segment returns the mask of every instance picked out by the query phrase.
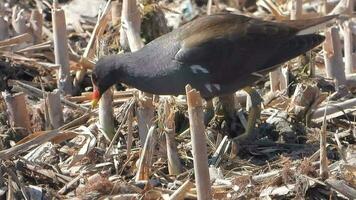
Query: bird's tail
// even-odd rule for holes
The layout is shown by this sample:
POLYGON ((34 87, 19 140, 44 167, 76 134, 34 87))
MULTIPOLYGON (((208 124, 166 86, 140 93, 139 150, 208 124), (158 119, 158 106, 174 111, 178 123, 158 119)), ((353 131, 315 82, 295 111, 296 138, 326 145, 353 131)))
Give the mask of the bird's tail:
POLYGON ((276 64, 285 62, 300 55, 309 50, 317 46, 322 43, 325 39, 325 37, 317 34, 310 34, 308 35, 298 35, 290 39, 281 45, 277 51, 275 51, 275 55, 270 58, 263 66, 265 66, 265 68, 260 70, 259 73, 265 73, 271 71, 279 65, 276 64))

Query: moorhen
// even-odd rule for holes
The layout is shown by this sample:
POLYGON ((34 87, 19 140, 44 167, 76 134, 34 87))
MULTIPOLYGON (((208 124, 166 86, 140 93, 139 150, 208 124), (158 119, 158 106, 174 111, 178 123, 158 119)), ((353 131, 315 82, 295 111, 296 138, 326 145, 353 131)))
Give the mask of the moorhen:
POLYGON ((267 21, 234 14, 216 14, 202 17, 188 23, 177 29, 154 40, 136 52, 102 57, 97 63, 92 74, 92 80, 94 88, 92 106, 96 105, 101 96, 108 88, 117 83, 123 83, 149 93, 161 95, 174 95, 185 94, 185 86, 188 84, 200 91, 202 98, 210 99, 216 96, 232 93, 260 79, 260 74, 272 70, 279 64, 289 60, 315 47, 324 41, 324 36, 308 32, 307 30, 330 20, 336 16, 329 16, 312 19, 276 22, 267 21))

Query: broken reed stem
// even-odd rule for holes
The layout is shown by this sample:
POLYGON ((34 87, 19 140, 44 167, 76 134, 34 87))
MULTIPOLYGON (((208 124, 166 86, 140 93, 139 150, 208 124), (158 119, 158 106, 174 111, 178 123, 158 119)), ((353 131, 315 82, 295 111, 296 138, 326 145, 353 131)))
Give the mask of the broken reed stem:
POLYGON ((122 6, 121 19, 122 24, 120 30, 120 43, 123 47, 128 46, 132 52, 136 51, 144 46, 144 45, 140 37, 141 21, 141 19, 136 0, 123 0, 122 6))
POLYGON ((331 27, 326 31, 325 36, 326 38, 323 47, 325 53, 324 54, 324 58, 326 71, 329 78, 333 78, 335 81, 336 88, 340 88, 338 87, 346 84, 345 70, 343 60, 341 46, 341 42, 338 30, 334 27, 331 27))
POLYGON ((24 135, 22 136, 26 136, 28 133, 32 132, 30 120, 26 104, 25 95, 23 92, 12 95, 11 94, 7 92, 3 92, 2 95, 6 104, 10 120, 11 127, 21 127, 27 130, 28 132, 24 135))
POLYGON ((65 94, 72 94, 72 82, 70 74, 69 58, 67 45, 68 45, 67 37, 66 22, 65 15, 63 10, 59 8, 56 2, 53 3, 52 15, 53 35, 54 45, 55 63, 60 65, 57 75, 57 79, 58 89, 65 94))
POLYGON ((345 21, 343 25, 344 29, 344 44, 345 62, 345 72, 347 76, 355 71, 356 71, 354 68, 355 67, 353 61, 353 34, 351 28, 351 20, 347 20, 349 21, 345 21))
POLYGON ((112 1, 112 8, 111 12, 112 16, 112 22, 113 26, 116 26, 120 24, 121 22, 121 17, 122 7, 122 3, 118 1, 114 1, 113 3, 112 1))
POLYGON ((147 96, 144 94, 140 92, 140 97, 138 101, 138 105, 136 109, 136 113, 138 121, 138 125, 140 140, 142 145, 145 143, 147 135, 148 129, 153 123, 154 113, 154 108, 153 101, 152 97, 147 96))
POLYGON ((113 139, 115 132, 114 125, 113 110, 112 106, 113 98, 113 93, 111 89, 107 89, 109 90, 106 90, 102 96, 102 97, 99 102, 99 123, 101 127, 104 132, 105 137, 110 141, 113 139))
POLYGON ((176 134, 175 129, 174 114, 175 114, 168 101, 164 101, 164 116, 166 120, 165 121, 165 133, 167 150, 168 166, 169 174, 172 175, 177 175, 181 173, 182 171, 182 166, 179 157, 177 148, 177 144, 175 138, 176 134))
POLYGON ((38 44, 42 42, 42 36, 43 18, 42 14, 39 10, 33 9, 35 10, 32 10, 30 18, 30 26, 32 33, 33 38, 33 42, 34 44, 38 44))
POLYGON ((287 89, 289 80, 288 79, 288 70, 287 68, 279 67, 273 71, 269 73, 270 85, 271 92, 282 91, 287 89))
POLYGON ((45 98, 47 109, 48 107, 48 112, 50 128, 52 129, 56 129, 60 127, 64 124, 63 112, 61 103, 60 98, 60 91, 57 89, 56 89, 52 92, 47 92, 46 95, 46 100, 45 98))
POLYGON ((188 179, 169 197, 169 200, 184 200, 184 199, 186 195, 189 191, 189 190, 195 185, 188 179))
POLYGON ((0 41, 7 39, 9 36, 9 25, 7 21, 4 21, 6 20, 2 17, 0 17, 0 41))
POLYGON ((320 132, 320 177, 324 180, 326 180, 328 177, 328 163, 326 146, 327 140, 326 142, 326 137, 327 133, 326 130, 327 124, 326 117, 327 109, 329 102, 328 100, 325 109, 324 114, 324 118, 321 131, 320 132))
POLYGON ((155 136, 155 127, 153 126, 151 126, 147 134, 146 143, 145 141, 144 146, 141 151, 141 155, 140 156, 138 170, 135 179, 136 182, 144 180, 149 180, 152 162, 152 160, 157 140, 155 136))
POLYGON ((353 0, 347 0, 347 6, 346 4, 347 7, 346 14, 349 15, 349 16, 351 19, 353 14, 355 1, 353 0))
POLYGON ((293 0, 292 2, 292 6, 290 15, 290 19, 292 20, 301 19, 302 15, 303 7, 302 9, 303 1, 301 0, 293 0))
POLYGON ((186 85, 186 90, 190 129, 192 145, 192 151, 194 163, 194 169, 195 179, 197 191, 197 198, 207 200, 212 199, 210 179, 208 166, 208 162, 205 131, 204 121, 202 100, 199 92, 194 89, 192 89, 190 85, 186 85))

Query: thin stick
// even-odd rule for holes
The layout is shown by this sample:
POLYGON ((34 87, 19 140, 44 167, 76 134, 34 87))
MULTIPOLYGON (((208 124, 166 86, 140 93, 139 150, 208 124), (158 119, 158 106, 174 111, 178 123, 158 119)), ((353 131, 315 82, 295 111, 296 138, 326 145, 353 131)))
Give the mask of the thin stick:
POLYGON ((194 89, 192 89, 190 85, 186 85, 186 90, 188 109, 191 136, 192 144, 192 151, 194 162, 194 169, 197 191, 197 195, 198 199, 202 199, 207 200, 212 199, 211 188, 208 165, 207 151, 206 142, 205 132, 203 111, 202 100, 199 92, 194 89))
POLYGON ((131 106, 128 111, 127 124, 128 128, 127 126, 127 137, 126 141, 127 149, 127 158, 129 158, 131 154, 131 151, 133 139, 133 109, 131 106))
POLYGON ((326 142, 327 144, 326 137, 327 133, 326 132, 327 123, 326 120, 326 112, 328 104, 328 101, 327 104, 325 108, 323 126, 322 124, 322 129, 320 133, 320 175, 323 180, 327 179, 328 177, 328 162, 327 157, 326 142))

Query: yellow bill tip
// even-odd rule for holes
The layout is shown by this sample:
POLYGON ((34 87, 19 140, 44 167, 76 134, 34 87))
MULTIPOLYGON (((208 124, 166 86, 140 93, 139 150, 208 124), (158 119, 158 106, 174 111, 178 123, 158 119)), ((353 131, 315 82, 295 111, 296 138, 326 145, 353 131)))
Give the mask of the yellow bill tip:
POLYGON ((98 102, 98 100, 97 99, 93 99, 91 102, 91 107, 94 108, 97 106, 98 102))

